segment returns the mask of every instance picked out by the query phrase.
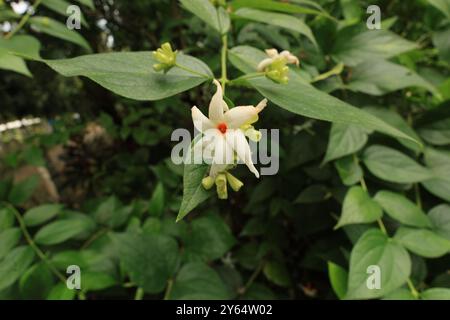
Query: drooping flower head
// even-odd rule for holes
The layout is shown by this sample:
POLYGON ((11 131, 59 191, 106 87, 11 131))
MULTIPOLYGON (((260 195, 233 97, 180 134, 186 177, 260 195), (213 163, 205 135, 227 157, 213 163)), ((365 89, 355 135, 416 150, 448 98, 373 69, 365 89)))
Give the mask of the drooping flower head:
POLYGON ((222 87, 218 81, 214 80, 217 90, 211 100, 207 117, 195 106, 191 108, 193 121, 196 129, 201 132, 204 137, 194 145, 194 153, 200 149, 203 156, 211 158, 211 165, 209 176, 204 179, 203 184, 206 189, 211 188, 215 182, 220 199, 221 198, 226 198, 226 182, 224 185, 224 180, 230 184, 235 191, 239 190, 243 183, 226 171, 236 164, 236 160, 240 160, 244 162, 252 173, 259 178, 259 173, 253 164, 250 147, 245 134, 256 136, 255 129, 250 125, 258 120, 258 115, 265 107, 267 103, 267 99, 262 100, 257 106, 238 106, 230 109, 224 100, 222 87))
POLYGON ((289 69, 286 64, 294 64, 299 66, 299 59, 286 50, 280 53, 275 49, 268 49, 265 50, 268 57, 260 62, 257 68, 258 72, 265 72, 267 77, 274 81, 278 83, 286 84, 289 80, 288 75, 289 69))

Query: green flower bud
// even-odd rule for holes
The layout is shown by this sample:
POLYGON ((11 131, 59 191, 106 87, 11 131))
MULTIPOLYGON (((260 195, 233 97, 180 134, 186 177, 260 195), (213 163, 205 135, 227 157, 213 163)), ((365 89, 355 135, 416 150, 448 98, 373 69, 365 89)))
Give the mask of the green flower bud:
POLYGON ((261 132, 258 130, 254 129, 254 127, 253 126, 249 126, 244 132, 247 137, 251 140, 255 142, 259 142, 261 140, 262 136, 261 132))
POLYGON ((237 192, 241 189, 244 184, 238 179, 232 175, 230 173, 226 172, 226 177, 229 184, 234 191, 237 192))
POLYGON ((222 173, 217 176, 215 181, 216 185, 217 192, 219 199, 226 199, 228 198, 227 185, 227 180, 226 175, 222 173))
POLYGON ((153 55, 154 59, 161 63, 158 64, 154 64, 153 67, 156 72, 158 72, 162 70, 165 73, 171 69, 172 67, 176 65, 176 59, 177 51, 173 51, 171 46, 170 43, 165 43, 159 48, 153 52, 153 55))
POLYGON ((202 180, 202 184, 203 186, 206 190, 210 190, 213 186, 215 182, 213 178, 210 176, 203 178, 202 180))

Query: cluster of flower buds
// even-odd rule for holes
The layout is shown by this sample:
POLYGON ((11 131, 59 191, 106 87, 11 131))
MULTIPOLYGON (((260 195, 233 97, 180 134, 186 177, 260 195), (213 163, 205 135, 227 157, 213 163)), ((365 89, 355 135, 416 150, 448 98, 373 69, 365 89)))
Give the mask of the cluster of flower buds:
POLYGON ((265 53, 269 56, 258 64, 257 70, 260 72, 265 72, 267 77, 275 82, 279 83, 284 84, 288 83, 289 79, 288 75, 289 69, 286 64, 294 64, 299 66, 299 59, 288 51, 283 51, 280 53, 275 49, 267 49, 265 53))
POLYGON ((159 48, 153 52, 153 55, 154 59, 158 61, 159 63, 153 65, 153 67, 156 72, 163 71, 165 73, 170 70, 170 69, 176 65, 176 59, 177 51, 173 51, 171 46, 170 43, 165 43, 159 48))
POLYGON ((211 189, 216 184, 216 189, 219 199, 228 199, 228 191, 227 184, 229 184, 233 191, 238 192, 244 184, 237 178, 231 174, 227 171, 218 174, 214 179, 212 176, 208 176, 203 179, 202 182, 203 187, 207 190, 211 189))

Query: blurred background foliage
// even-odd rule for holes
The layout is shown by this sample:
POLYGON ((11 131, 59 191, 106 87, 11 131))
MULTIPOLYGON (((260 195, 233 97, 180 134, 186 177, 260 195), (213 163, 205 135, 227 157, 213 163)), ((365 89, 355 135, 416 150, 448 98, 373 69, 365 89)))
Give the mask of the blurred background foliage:
MULTIPOLYGON (((365 147, 381 144, 399 150, 420 162, 423 157, 422 150, 416 150, 405 142, 355 129, 355 145, 330 155, 330 124, 301 117, 270 105, 260 118, 260 128, 280 128, 280 173, 257 180, 243 168, 237 169, 246 186, 227 201, 212 198, 196 209, 184 221, 174 223, 181 202, 183 168, 170 162, 172 129, 191 128, 190 106, 208 106, 211 94, 210 85, 204 85, 162 101, 140 102, 119 97, 85 78, 65 78, 42 64, 32 62, 27 64, 32 77, 1 70, 0 85, 0 124, 20 119, 40 118, 40 124, 1 132, 0 199, 7 201, 0 210, 0 299, 13 299, 200 298, 227 299, 336 299, 342 291, 353 245, 370 224, 355 224, 334 231, 348 188, 364 178, 370 192, 386 188, 401 193, 420 204, 424 211, 450 201, 450 170, 441 169, 442 179, 426 186, 415 182, 398 183, 352 161, 360 157, 365 147), (62 282, 67 265, 78 264, 82 270, 82 291, 67 290, 62 282), (22 227, 15 219, 24 215, 22 227), (31 237, 39 249, 29 246, 31 237)), ((312 30, 320 49, 299 34, 276 26, 241 20, 234 21, 229 46, 250 45, 260 49, 272 48, 287 49, 300 57, 302 74, 322 90, 359 107, 372 107, 372 112, 397 127, 416 134, 427 146, 440 149, 442 162, 449 168, 450 116, 448 101, 450 97, 450 7, 446 1, 346 0, 280 1, 312 9, 318 7, 331 16, 297 14, 312 30), (384 28, 416 44, 417 48, 398 55, 385 48, 380 58, 393 58, 388 62, 370 54, 378 45, 365 30, 366 8, 373 4, 380 5, 384 28), (336 54, 341 47, 348 51, 369 51, 365 64, 354 65, 354 57, 336 54), (324 79, 316 78, 342 61, 345 69, 324 79), (387 64, 393 62, 407 70, 406 74, 387 64), (410 72, 419 76, 411 81, 410 72)), ((80 31, 95 52, 126 51, 150 51, 169 40, 176 49, 205 61, 216 75, 220 73, 220 38, 199 19, 181 8, 176 0, 94 0, 95 8, 83 7, 84 16, 90 27, 80 31)), ((418 290, 434 287, 450 288, 450 258, 444 242, 444 252, 431 260, 412 253, 412 281, 418 290)), ((87 54, 86 49, 47 35, 30 31, 42 44, 41 55, 49 60, 87 54)), ((261 97, 252 90, 230 90, 226 94, 234 102, 257 102, 261 97)), ((38 13, 61 21, 61 15, 42 5, 38 13)), ((446 220, 442 233, 444 239, 449 239, 449 205, 443 209, 446 220)), ((384 221, 389 230, 394 230, 399 224, 388 216, 384 221)), ((239 76, 238 71, 230 68, 230 79, 239 76)), ((334 146, 344 139, 338 132, 334 146)), ((240 1, 230 1, 236 8, 240 1)))

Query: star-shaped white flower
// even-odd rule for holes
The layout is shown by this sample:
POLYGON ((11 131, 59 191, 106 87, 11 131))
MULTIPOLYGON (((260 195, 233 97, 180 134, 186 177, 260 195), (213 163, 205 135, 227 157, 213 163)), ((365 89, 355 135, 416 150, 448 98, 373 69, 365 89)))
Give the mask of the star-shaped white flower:
POLYGON ((267 103, 267 99, 262 100, 256 107, 252 106, 238 106, 230 109, 223 99, 223 91, 220 83, 214 79, 214 83, 217 87, 217 91, 212 98, 209 107, 209 117, 206 117, 196 106, 192 107, 192 117, 195 128, 203 134, 202 139, 195 144, 194 150, 200 148, 204 155, 209 153, 212 161, 210 172, 210 176, 214 178, 220 173, 225 171, 228 166, 235 163, 235 154, 238 159, 243 161, 254 175, 259 178, 259 173, 253 163, 249 144, 241 127, 253 123, 258 120, 258 115, 265 107, 267 103))
POLYGON ((267 58, 261 61, 258 65, 257 70, 261 72, 263 71, 270 65, 274 62, 278 60, 283 59, 287 62, 285 63, 294 64, 298 66, 299 66, 299 59, 288 51, 286 50, 285 50, 280 53, 279 54, 277 49, 266 49, 265 51, 269 58, 267 58))

